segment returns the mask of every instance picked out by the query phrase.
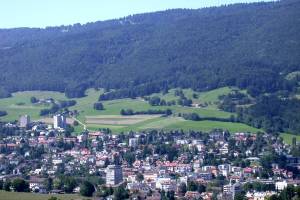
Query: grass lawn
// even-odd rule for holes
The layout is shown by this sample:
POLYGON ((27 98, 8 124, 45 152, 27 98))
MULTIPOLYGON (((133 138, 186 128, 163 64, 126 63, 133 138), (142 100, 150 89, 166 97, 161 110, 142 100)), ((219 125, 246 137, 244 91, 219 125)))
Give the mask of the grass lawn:
MULTIPOLYGON (((188 121, 175 117, 166 117, 146 118, 142 120, 138 120, 134 123, 124 124, 120 123, 120 109, 131 109, 135 111, 142 111, 151 109, 156 110, 161 109, 159 110, 171 109, 174 115, 181 113, 190 113, 194 112, 203 117, 209 117, 228 118, 232 113, 222 111, 218 109, 216 104, 219 95, 227 94, 236 88, 223 87, 215 90, 204 92, 196 92, 190 89, 183 89, 184 94, 194 102, 199 103, 206 103, 209 105, 204 108, 184 107, 176 105, 172 106, 152 106, 147 102, 140 98, 134 99, 122 99, 107 101, 103 101, 104 110, 100 111, 93 109, 93 104, 98 101, 99 95, 104 91, 91 89, 87 90, 85 98, 73 98, 77 102, 75 106, 70 107, 69 110, 76 110, 80 113, 77 119, 84 123, 88 122, 86 116, 100 117, 104 120, 94 123, 86 124, 89 130, 97 130, 100 128, 109 128, 114 132, 128 131, 132 130, 136 131, 150 129, 182 129, 187 130, 191 129, 198 130, 209 131, 214 128, 220 128, 227 129, 234 132, 241 131, 251 131, 256 132, 257 130, 246 125, 237 123, 206 121, 196 122, 188 121), (111 120, 111 115, 116 116, 115 122, 111 120), (197 94, 197 98, 193 98, 193 93, 197 94), (106 123, 108 119, 110 123, 106 123)), ((26 114, 30 115, 32 120, 42 119, 39 115, 40 110, 48 106, 40 106, 31 104, 30 99, 33 96, 39 99, 46 98, 52 98, 56 100, 65 100, 67 99, 63 93, 56 92, 36 91, 30 91, 26 92, 15 92, 11 98, 0 99, 0 110, 6 110, 9 115, 0 118, 0 120, 7 121, 17 120, 20 115, 26 114)), ((176 89, 171 89, 168 93, 163 95, 162 93, 150 95, 153 96, 158 96, 168 101, 179 99, 174 94, 176 89)), ((80 125, 75 127, 75 134, 83 131, 83 127, 80 125)))
POLYGON ((173 130, 174 129, 193 130, 205 131, 209 131, 213 129, 220 128, 227 130, 232 133, 239 132, 252 132, 254 133, 260 131, 260 130, 241 123, 224 122, 208 121, 209 120, 201 121, 188 121, 184 120, 176 123, 174 123, 165 127, 165 129, 173 130))
MULTIPOLYGON (((101 90, 97 91, 93 89, 89 89, 86 96, 82 98, 75 98, 72 100, 76 100, 77 104, 69 108, 71 110, 78 110, 80 114, 78 118, 79 120, 84 121, 86 116, 105 115, 119 115, 121 109, 132 109, 136 111, 139 111, 151 109, 172 109, 174 113, 185 112, 195 112, 203 116, 208 117, 229 117, 231 113, 224 112, 217 109, 213 107, 203 108, 195 108, 176 106, 151 106, 146 102, 140 99, 123 99, 107 101, 103 102, 105 110, 99 111, 93 109, 93 104, 98 101, 99 96, 103 91, 101 90)), ((40 110, 50 106, 36 105, 30 104, 30 98, 33 96, 39 99, 46 98, 52 98, 56 100, 65 100, 67 99, 63 93, 46 91, 27 91, 25 92, 21 92, 13 93, 13 97, 2 99, 0 99, 0 110, 6 110, 8 113, 8 115, 0 118, 1 120, 6 121, 10 121, 17 120, 20 115, 29 114, 31 118, 35 120, 40 118, 39 114, 40 110)), ((202 93, 198 93, 200 102, 207 101, 217 101, 218 95, 226 93, 232 90, 226 87, 202 93)), ((174 89, 167 94, 162 97, 169 99, 174 99, 178 98, 174 96, 174 89)), ((184 91, 188 97, 195 93, 191 90, 185 89, 184 91)))
POLYGON ((79 195, 75 194, 63 194, 55 195, 41 194, 27 193, 9 192, 4 191, 0 191, 0 200, 47 200, 51 197, 53 196, 58 198, 60 200, 76 200, 91 199, 93 198, 80 197, 79 195))
POLYGON ((292 139, 295 137, 298 143, 299 141, 300 143, 300 135, 295 135, 287 133, 281 133, 280 135, 283 139, 285 143, 290 144, 292 144, 292 139))
POLYGON ((26 92, 20 92, 14 93, 13 92, 12 97, 8 98, 0 99, 0 110, 4 110, 8 112, 8 115, 0 118, 2 120, 9 121, 13 121, 19 118, 20 115, 28 114, 33 119, 37 119, 40 117, 39 114, 40 110, 44 108, 47 108, 47 106, 39 105, 35 105, 31 104, 30 99, 33 95, 34 96, 40 99, 51 98, 58 99, 56 100, 61 100, 66 99, 66 98, 63 93, 56 92, 34 91, 28 91, 26 92))
POLYGON ((88 125, 89 130, 96 130, 100 128, 110 128, 114 132, 126 132, 131 130, 136 131, 149 130, 153 129, 164 130, 186 130, 211 131, 212 129, 221 128, 229 131, 233 133, 238 132, 251 132, 255 133, 262 130, 257 129, 241 123, 221 122, 211 121, 205 120, 207 121, 201 121, 197 122, 193 121, 188 121, 178 117, 162 117, 158 118, 152 119, 132 125, 125 126, 117 125, 88 125))
MULTIPOLYGON (((238 89, 237 88, 231 87, 223 87, 221 88, 215 89, 210 91, 202 92, 198 92, 194 91, 191 89, 182 89, 182 90, 184 94, 188 99, 193 99, 191 100, 195 103, 208 103, 210 107, 216 108, 215 102, 219 101, 218 97, 221 95, 225 95, 229 93, 234 89, 238 89), (193 97, 193 94, 197 94, 198 97, 196 98, 193 97)), ((167 94, 157 93, 151 95, 153 98, 153 96, 157 96, 167 101, 175 100, 175 101, 179 99, 179 97, 177 96, 175 96, 175 91, 178 89, 170 89, 168 93, 167 94)))

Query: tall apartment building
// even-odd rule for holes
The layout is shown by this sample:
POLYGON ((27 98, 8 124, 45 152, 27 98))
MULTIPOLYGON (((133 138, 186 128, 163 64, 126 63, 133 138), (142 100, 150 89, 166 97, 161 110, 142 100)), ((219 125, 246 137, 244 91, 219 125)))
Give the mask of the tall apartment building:
POLYGON ((21 116, 19 120, 20 126, 20 127, 25 128, 27 127, 30 122, 30 116, 26 115, 22 115, 24 116, 21 116))
POLYGON ((122 168, 120 165, 108 165, 107 169, 106 170, 106 184, 109 185, 116 185, 122 182, 123 181, 123 177, 122 168))
POLYGON ((66 128, 66 117, 63 115, 55 115, 53 118, 54 129, 55 128, 66 128))
POLYGON ((137 147, 138 143, 138 138, 129 138, 129 146, 132 147, 137 147))

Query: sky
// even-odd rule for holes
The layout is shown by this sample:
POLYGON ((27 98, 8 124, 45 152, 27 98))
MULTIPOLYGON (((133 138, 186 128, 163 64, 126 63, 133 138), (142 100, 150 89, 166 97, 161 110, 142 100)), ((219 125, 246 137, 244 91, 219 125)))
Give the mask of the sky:
POLYGON ((257 2, 263 0, 0 0, 0 28, 29 27, 39 27, 43 28, 49 26, 69 25, 72 24, 79 23, 83 24, 89 22, 93 22, 101 20, 114 19, 134 14, 157 11, 176 8, 194 8, 192 9, 207 7, 223 5, 227 4, 257 2))

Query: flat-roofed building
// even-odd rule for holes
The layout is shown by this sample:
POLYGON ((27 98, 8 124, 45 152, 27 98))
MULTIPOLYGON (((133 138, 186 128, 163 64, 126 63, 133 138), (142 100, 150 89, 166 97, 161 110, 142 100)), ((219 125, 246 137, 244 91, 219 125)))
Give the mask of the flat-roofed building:
POLYGON ((28 115, 24 115, 20 117, 19 122, 20 127, 25 128, 29 125, 30 121, 30 116, 28 115))
POLYGON ((116 185, 122 182, 123 180, 123 176, 122 167, 119 165, 108 165, 107 169, 106 170, 106 184, 109 185, 116 185))

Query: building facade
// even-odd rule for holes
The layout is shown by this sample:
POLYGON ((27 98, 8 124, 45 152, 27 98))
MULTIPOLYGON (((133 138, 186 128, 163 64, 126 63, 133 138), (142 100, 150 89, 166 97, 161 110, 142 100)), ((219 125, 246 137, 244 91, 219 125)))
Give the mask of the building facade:
POLYGON ((27 127, 30 122, 30 116, 26 115, 22 115, 24 116, 21 116, 19 120, 20 126, 20 127, 25 128, 27 127))
POLYGON ((55 115, 53 118, 54 129, 55 128, 66 128, 66 117, 63 115, 55 115))
POLYGON ((106 170, 106 184, 109 185, 116 185, 122 182, 123 180, 123 178, 122 167, 118 165, 108 165, 107 169, 106 170))

